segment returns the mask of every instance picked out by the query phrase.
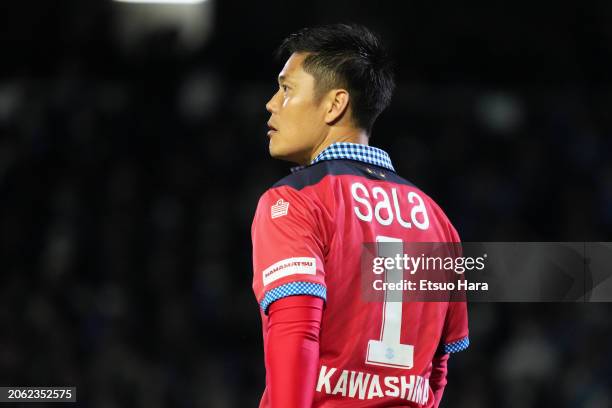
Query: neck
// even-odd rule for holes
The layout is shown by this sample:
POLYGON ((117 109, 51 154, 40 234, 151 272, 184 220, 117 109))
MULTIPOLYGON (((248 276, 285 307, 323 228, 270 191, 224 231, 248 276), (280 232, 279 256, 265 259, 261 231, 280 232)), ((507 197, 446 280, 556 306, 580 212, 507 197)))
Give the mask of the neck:
POLYGON ((320 143, 313 148, 307 163, 311 162, 324 150, 333 143, 346 142, 367 145, 369 140, 368 133, 362 129, 351 127, 333 127, 326 136, 322 139, 320 143))

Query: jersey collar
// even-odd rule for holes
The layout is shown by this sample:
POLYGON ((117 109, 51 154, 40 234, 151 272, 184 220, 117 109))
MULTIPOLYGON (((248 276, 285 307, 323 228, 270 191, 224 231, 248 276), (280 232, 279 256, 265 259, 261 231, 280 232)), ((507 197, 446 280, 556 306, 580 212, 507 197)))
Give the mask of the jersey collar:
POLYGON ((338 142, 332 144, 326 148, 318 155, 313 159, 309 165, 298 166, 291 168, 291 172, 293 173, 321 161, 345 159, 358 161, 374 165, 395 171, 390 158, 387 152, 381 149, 371 146, 360 144, 345 142, 338 142))

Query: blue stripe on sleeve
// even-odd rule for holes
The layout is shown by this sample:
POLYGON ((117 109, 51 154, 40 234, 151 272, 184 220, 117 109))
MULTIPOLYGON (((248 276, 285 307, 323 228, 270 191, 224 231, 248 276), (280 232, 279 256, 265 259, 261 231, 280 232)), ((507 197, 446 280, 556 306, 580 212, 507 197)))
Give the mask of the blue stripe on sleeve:
POLYGON ((444 344, 443 349, 444 353, 453 353, 461 351, 466 349, 469 345, 469 339, 466 335, 466 337, 448 344, 444 344))
POLYGON ((289 282, 266 292, 263 299, 260 303, 260 307, 266 315, 268 307, 275 301, 289 296, 302 295, 309 295, 319 297, 326 301, 326 287, 320 284, 309 282, 289 282))

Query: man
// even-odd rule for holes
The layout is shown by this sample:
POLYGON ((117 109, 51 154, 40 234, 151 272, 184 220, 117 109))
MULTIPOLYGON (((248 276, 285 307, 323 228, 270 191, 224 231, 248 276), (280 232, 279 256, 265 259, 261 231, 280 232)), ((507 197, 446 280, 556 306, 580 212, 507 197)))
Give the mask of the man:
POLYGON ((261 309, 267 384, 259 407, 286 408, 317 407, 438 407, 446 382, 448 353, 461 350, 469 345, 465 302, 405 302, 386 309, 388 303, 364 301, 360 285, 360 263, 363 244, 383 241, 406 242, 459 242, 458 235, 440 208, 420 190, 396 174, 388 153, 368 145, 374 120, 389 104, 394 87, 393 75, 380 41, 372 32, 361 26, 339 24, 305 29, 287 37, 278 52, 289 57, 278 77, 279 89, 265 106, 271 115, 269 122, 269 149, 271 156, 302 165, 267 191, 259 201, 252 227, 254 277, 253 288, 261 309), (389 333, 397 333, 395 340, 389 333))

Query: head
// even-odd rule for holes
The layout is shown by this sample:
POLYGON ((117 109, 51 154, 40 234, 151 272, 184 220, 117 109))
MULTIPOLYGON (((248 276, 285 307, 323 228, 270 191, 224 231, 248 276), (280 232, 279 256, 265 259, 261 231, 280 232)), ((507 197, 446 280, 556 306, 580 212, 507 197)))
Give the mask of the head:
POLYGON ((350 134, 365 134, 369 136, 376 118, 389 105, 394 88, 393 74, 388 57, 379 39, 367 28, 357 25, 335 24, 313 28, 305 28, 287 37, 278 49, 277 56, 287 59, 278 77, 279 88, 265 106, 271 115, 269 123, 270 154, 275 157, 303 164, 308 163, 316 153, 335 141, 350 141, 350 134))

